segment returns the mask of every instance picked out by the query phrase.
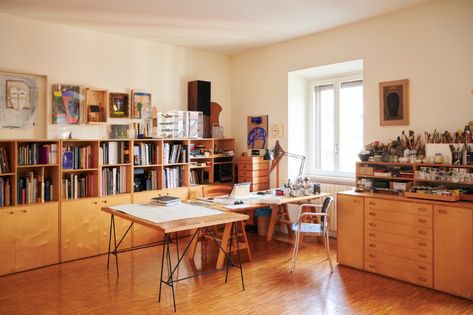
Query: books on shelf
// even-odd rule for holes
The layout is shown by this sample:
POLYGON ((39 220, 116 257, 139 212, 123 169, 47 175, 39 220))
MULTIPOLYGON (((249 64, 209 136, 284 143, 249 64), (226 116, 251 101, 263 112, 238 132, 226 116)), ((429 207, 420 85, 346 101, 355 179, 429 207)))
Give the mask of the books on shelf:
POLYGON ((127 141, 111 141, 102 143, 99 150, 99 154, 100 164, 105 165, 124 164, 129 163, 129 145, 127 141))
POLYGON ((145 170, 141 168, 139 169, 135 169, 134 172, 134 192, 146 191, 153 190, 157 190, 158 188, 157 177, 157 170, 145 170))
POLYGON ((62 196, 64 200, 75 199, 87 197, 93 197, 93 188, 96 184, 94 180, 94 174, 71 174, 63 177, 62 182, 62 196))
POLYGON ((153 143, 139 142, 141 143, 135 143, 133 149, 133 162, 135 166, 143 166, 157 164, 157 146, 153 143))
POLYGON ((164 187, 165 189, 169 188, 173 188, 182 187, 184 183, 183 184, 184 174, 184 169, 181 165, 176 167, 168 167, 164 168, 164 187))
POLYGON ((11 205, 11 182, 9 178, 0 177, 0 207, 7 207, 11 205))
POLYGON ((30 143, 26 144, 18 144, 18 165, 26 165, 49 164, 57 164, 57 144, 53 143, 49 144, 39 143, 30 143))
POLYGON ((160 197, 156 197, 152 198, 152 202, 154 202, 154 203, 166 206, 171 206, 176 205, 181 203, 181 202, 180 198, 171 196, 158 196, 160 197))
POLYGON ((209 184, 209 178, 210 180, 209 172, 208 170, 200 169, 192 169, 190 172, 190 184, 193 185, 209 184))
POLYGON ((127 185, 126 176, 126 166, 122 166, 118 167, 111 167, 103 168, 101 173, 101 195, 113 195, 122 193, 126 193, 126 183, 127 185))
POLYGON ((186 163, 187 161, 187 145, 177 144, 164 143, 163 146, 163 164, 167 164, 186 163))
POLYGON ((10 168, 7 153, 5 149, 6 148, 0 147, 0 174, 10 173, 10 168))
POLYGON ((93 156, 93 149, 91 145, 83 147, 73 146, 69 146, 63 147, 62 160, 62 165, 63 169, 88 169, 94 167, 93 156))
POLYGON ((23 204, 40 203, 47 202, 53 200, 53 186, 50 179, 45 178, 41 175, 34 174, 33 172, 29 172, 24 176, 19 176, 17 184, 17 200, 18 204, 23 204))

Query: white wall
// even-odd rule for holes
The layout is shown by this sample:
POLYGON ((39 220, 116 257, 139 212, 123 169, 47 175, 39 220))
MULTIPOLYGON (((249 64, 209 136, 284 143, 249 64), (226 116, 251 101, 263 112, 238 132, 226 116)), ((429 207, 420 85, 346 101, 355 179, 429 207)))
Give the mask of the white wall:
MULTIPOLYGON (((288 72, 297 70, 362 58, 364 65, 364 142, 394 138, 403 130, 412 129, 418 132, 462 128, 469 120, 473 120, 473 97, 470 91, 473 87, 473 0, 445 0, 435 2, 422 6, 278 44, 235 56, 232 60, 232 124, 239 151, 243 151, 245 147, 246 116, 253 114, 269 114, 270 125, 274 122, 283 122, 288 127, 288 72), (378 82, 406 78, 410 80, 410 126, 379 127, 378 82)), ((281 144, 288 149, 287 131, 281 144)))
MULTIPOLYGON (((153 104, 160 111, 175 109, 187 110, 187 81, 200 79, 212 82, 212 100, 222 105, 221 121, 224 127, 226 136, 231 136, 231 126, 230 61, 229 57, 166 45, 52 24, 8 15, 0 14, 0 70, 48 75, 48 108, 50 103, 51 83, 66 83, 126 92, 132 89, 149 90, 152 94, 153 104)), ((46 125, 46 115, 44 109, 40 118, 41 134, 25 131, 0 129, 0 138, 32 137, 45 137, 46 125)))

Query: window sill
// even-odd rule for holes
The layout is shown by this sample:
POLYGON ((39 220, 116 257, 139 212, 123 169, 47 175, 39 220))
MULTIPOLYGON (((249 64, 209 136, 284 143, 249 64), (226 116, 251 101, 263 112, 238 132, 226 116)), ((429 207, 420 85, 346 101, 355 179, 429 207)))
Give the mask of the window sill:
POLYGON ((355 186, 355 178, 349 177, 339 177, 331 176, 311 175, 305 175, 312 181, 314 181, 320 183, 343 185, 355 186))

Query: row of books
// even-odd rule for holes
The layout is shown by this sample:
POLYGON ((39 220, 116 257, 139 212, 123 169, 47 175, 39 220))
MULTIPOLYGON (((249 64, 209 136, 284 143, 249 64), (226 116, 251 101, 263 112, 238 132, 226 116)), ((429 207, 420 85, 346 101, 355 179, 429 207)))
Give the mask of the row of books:
POLYGON ((73 146, 69 146, 63 147, 62 161, 62 165, 63 169, 88 169, 94 167, 93 156, 93 147, 89 145, 84 147, 73 146))
POLYGON ((158 149, 156 145, 152 143, 135 143, 133 149, 133 159, 134 165, 138 166, 143 165, 150 165, 157 164, 158 149))
POLYGON ((22 144, 18 146, 18 165, 25 165, 48 164, 57 164, 57 144, 31 143, 27 144, 22 144))
POLYGON ((10 169, 7 153, 4 147, 0 147, 0 174, 10 173, 10 169))
POLYGON ((109 165, 129 163, 129 146, 128 142, 115 141, 108 142, 102 143, 99 149, 99 157, 101 165, 109 165))
POLYGON ((11 205, 11 183, 9 178, 6 178, 0 177, 0 207, 7 207, 11 205))
POLYGON ((194 169, 190 171, 190 184, 193 185, 209 184, 209 179, 210 177, 209 172, 208 170, 200 169, 194 169))
POLYGON ((187 145, 163 143, 163 163, 165 164, 186 163, 187 161, 187 145))
POLYGON ((134 172, 134 192, 146 191, 153 190, 157 190, 158 188, 158 181, 157 172, 156 170, 152 170, 146 171, 143 169, 135 169, 134 172))
POLYGON ((40 175, 34 174, 33 172, 29 172, 26 176, 18 178, 18 183, 17 198, 18 204, 23 204, 40 203, 47 202, 53 200, 53 186, 50 180, 40 175))
POLYGON ((94 174, 70 174, 70 176, 67 176, 62 179, 62 187, 63 199, 67 200, 70 199, 75 199, 87 197, 93 197, 93 189, 96 184, 94 174))
POLYGON ((165 189, 170 188, 175 188, 184 186, 184 168, 180 166, 176 167, 168 167, 164 168, 164 183, 165 189))
POLYGON ((104 168, 102 171, 101 195, 113 195, 122 193, 126 193, 126 166, 122 166, 118 167, 104 168))

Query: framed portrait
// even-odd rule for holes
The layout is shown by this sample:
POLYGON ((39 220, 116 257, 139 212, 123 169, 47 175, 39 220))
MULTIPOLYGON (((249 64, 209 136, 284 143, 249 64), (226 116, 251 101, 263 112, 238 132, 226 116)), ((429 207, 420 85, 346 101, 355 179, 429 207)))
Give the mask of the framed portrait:
POLYGON ((16 129, 15 133, 4 132, 1 136, 5 138, 18 137, 44 136, 44 124, 38 122, 38 116, 45 114, 46 110, 47 88, 47 77, 42 75, 25 74, 0 71, 0 128, 16 129))
POLYGON ((407 78, 403 80, 391 81, 379 83, 380 121, 380 126, 405 125, 409 125, 409 82, 407 78))
POLYGON ((140 119, 149 120, 151 112, 151 93, 148 92, 132 90, 131 97, 131 119, 140 119))
POLYGON ((248 116, 247 123, 247 147, 249 150, 258 149, 268 149, 268 115, 260 115, 258 116, 248 116))
POLYGON ((81 117, 81 105, 84 98, 81 92, 81 87, 77 85, 59 84, 52 84, 52 91, 53 95, 52 100, 52 124, 79 124, 81 117))
POLYGON ((109 109, 110 107, 109 114, 110 118, 129 118, 129 94, 127 93, 110 93, 109 102, 109 109))

